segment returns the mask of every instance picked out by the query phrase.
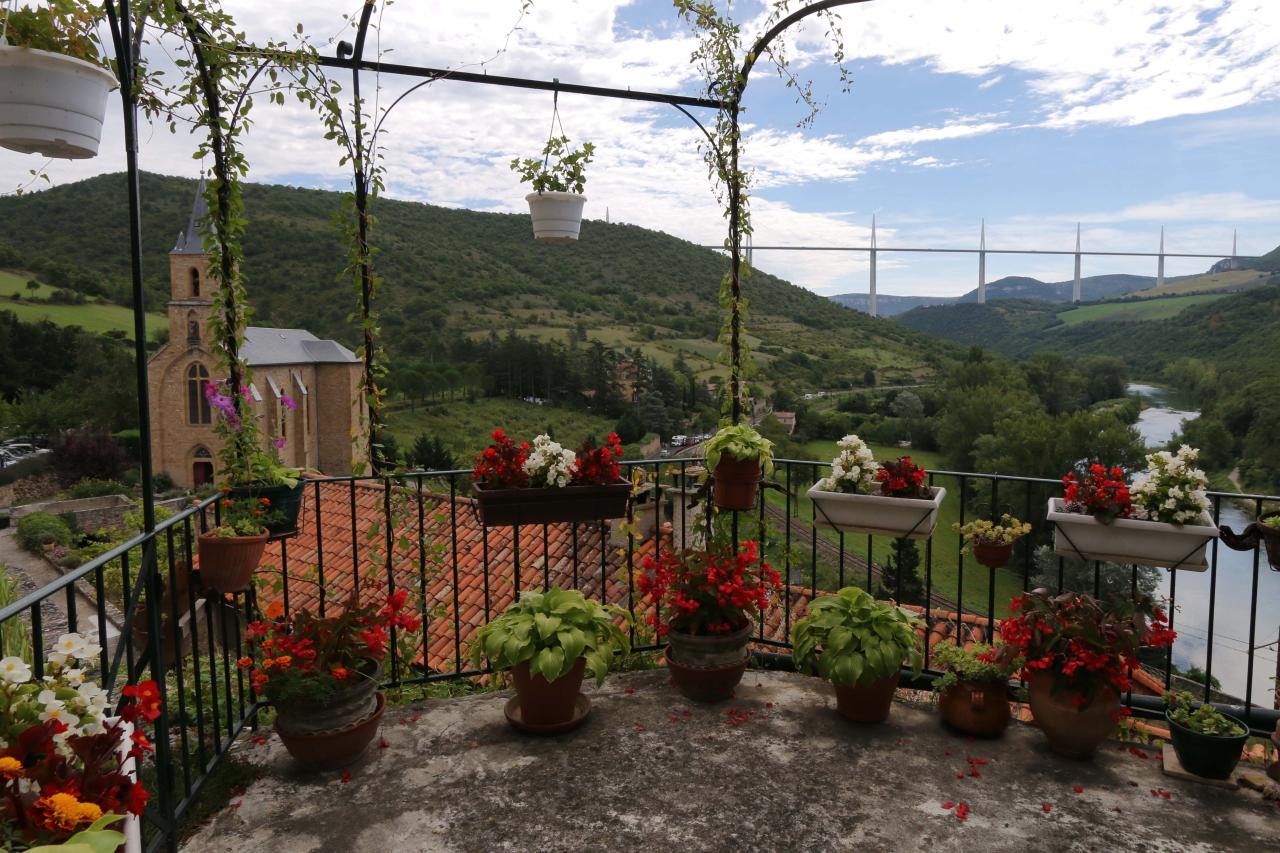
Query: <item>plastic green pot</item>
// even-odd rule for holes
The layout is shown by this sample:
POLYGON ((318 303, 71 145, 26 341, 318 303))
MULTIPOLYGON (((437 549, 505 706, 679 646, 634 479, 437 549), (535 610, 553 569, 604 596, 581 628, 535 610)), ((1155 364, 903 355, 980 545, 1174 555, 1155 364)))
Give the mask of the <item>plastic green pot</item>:
POLYGON ((1248 739, 1248 727, 1239 719, 1226 715, 1228 719, 1245 729, 1245 734, 1237 736, 1219 736, 1200 733, 1175 722, 1166 711, 1166 719, 1169 725, 1172 743, 1183 768, 1193 774, 1212 779, 1228 779, 1236 768, 1248 739))

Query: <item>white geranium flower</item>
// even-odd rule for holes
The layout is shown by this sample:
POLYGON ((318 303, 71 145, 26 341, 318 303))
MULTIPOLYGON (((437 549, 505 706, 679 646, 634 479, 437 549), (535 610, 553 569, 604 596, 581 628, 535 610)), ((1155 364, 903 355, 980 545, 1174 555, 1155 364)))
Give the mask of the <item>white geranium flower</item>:
POLYGON ((32 673, 30 667, 20 658, 13 655, 0 659, 0 678, 10 684, 20 684, 28 682, 31 678, 32 673))

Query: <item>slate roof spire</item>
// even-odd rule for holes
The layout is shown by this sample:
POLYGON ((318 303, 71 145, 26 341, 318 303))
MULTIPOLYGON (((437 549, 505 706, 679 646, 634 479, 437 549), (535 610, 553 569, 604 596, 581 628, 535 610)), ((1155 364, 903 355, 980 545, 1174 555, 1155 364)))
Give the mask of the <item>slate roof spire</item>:
POLYGON ((170 254, 205 254, 204 239, 200 229, 200 223, 208 214, 208 208, 205 198, 206 181, 202 174, 197 184, 192 208, 187 228, 184 232, 179 233, 177 240, 170 254))

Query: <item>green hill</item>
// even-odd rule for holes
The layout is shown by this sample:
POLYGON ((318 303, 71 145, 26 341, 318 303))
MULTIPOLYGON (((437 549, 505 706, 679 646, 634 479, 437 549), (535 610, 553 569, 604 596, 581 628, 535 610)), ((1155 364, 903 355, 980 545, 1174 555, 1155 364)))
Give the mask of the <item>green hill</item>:
MULTIPOLYGON (((567 246, 534 243, 527 215, 484 213, 382 199, 375 202, 377 263, 385 282, 380 301, 384 339, 391 354, 428 359, 443 341, 516 329, 527 336, 567 339, 574 329, 614 347, 633 346, 667 364, 680 355, 700 377, 724 372, 714 345, 721 319, 717 293, 725 261, 720 255, 669 235, 629 225, 584 221, 580 241, 567 246)), ((906 382, 929 378, 954 349, 894 323, 834 308, 827 299, 759 271, 746 284, 751 306, 748 325, 763 380, 819 388, 860 380, 869 369, 882 381, 906 382)), ((257 324, 305 327, 319 335, 354 344, 354 298, 349 282, 335 280, 345 257, 331 218, 341 203, 335 192, 256 184, 245 187, 244 197, 249 224, 244 249, 244 269, 257 324)), ((34 262, 57 259, 119 282, 129 275, 124 176, 117 173, 18 197, 0 198, 0 239, 34 262)), ((191 180, 143 174, 145 273, 154 305, 167 300, 167 252, 187 219, 195 187, 191 180)))
POLYGON ((1058 315, 1069 306, 1058 303, 1026 299, 998 299, 986 303, 966 302, 917 308, 895 317, 895 321, 909 328, 964 344, 980 346, 1015 357, 1034 349, 1034 342, 1062 323, 1058 315))
POLYGON ((1119 320, 1142 320, 1161 319, 1175 316, 1190 307, 1202 305, 1220 298, 1225 294, 1202 294, 1161 298, 1135 299, 1086 305, 1059 312, 1058 319, 1067 327, 1098 321, 1107 322, 1119 320))

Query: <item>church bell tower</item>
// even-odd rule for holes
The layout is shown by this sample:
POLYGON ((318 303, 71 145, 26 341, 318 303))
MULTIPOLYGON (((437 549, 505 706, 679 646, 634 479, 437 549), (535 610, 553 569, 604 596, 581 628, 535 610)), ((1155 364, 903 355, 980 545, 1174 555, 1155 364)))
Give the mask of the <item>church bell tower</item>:
POLYGON ((212 312, 212 299, 214 286, 208 275, 213 259, 205 250, 203 237, 200 232, 202 220, 207 216, 208 210, 204 195, 206 183, 202 177, 197 186, 189 221, 185 232, 179 234, 175 245, 169 254, 171 287, 171 297, 168 304, 169 342, 176 349, 202 349, 209 352, 213 349, 209 334, 209 322, 212 312))

